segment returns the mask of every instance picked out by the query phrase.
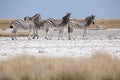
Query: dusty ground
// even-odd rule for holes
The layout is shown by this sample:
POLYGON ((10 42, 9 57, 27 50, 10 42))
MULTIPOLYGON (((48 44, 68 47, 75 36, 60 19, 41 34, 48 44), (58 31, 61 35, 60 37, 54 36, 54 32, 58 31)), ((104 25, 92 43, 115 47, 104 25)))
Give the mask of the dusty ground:
MULTIPOLYGON (((29 40, 28 41, 27 37, 17 37, 18 40, 13 41, 12 39, 11 41, 11 37, 0 37, 0 59, 5 59, 9 57, 13 57, 18 55, 27 54, 37 56, 41 56, 58 57, 76 57, 83 56, 87 57, 94 53, 94 52, 98 51, 102 52, 103 51, 107 52, 112 55, 118 57, 120 57, 120 29, 118 28, 111 28, 113 29, 99 30, 87 30, 87 35, 85 39, 85 41, 82 37, 83 30, 77 29, 73 32, 72 36, 72 40, 68 40, 67 30, 65 28, 64 36, 64 40, 58 40, 57 37, 58 31, 56 30, 51 30, 50 33, 50 40, 48 40, 44 39, 45 35, 45 31, 41 30, 39 30, 39 35, 40 35, 39 39, 29 40)), ((3 30, 7 32, 10 31, 11 33, 11 30, 3 30)))

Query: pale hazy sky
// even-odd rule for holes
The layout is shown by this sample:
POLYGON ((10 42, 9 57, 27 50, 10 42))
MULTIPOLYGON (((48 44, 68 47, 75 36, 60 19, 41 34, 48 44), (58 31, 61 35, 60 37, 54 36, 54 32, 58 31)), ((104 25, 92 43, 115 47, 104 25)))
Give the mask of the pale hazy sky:
POLYGON ((115 18, 120 19, 120 0, 0 0, 0 18, 22 18, 26 16, 32 16, 37 13, 41 14, 42 18, 60 18, 64 16, 67 12, 71 12, 72 13, 71 17, 74 18, 83 18, 88 16, 92 14, 96 15, 97 18, 115 18))

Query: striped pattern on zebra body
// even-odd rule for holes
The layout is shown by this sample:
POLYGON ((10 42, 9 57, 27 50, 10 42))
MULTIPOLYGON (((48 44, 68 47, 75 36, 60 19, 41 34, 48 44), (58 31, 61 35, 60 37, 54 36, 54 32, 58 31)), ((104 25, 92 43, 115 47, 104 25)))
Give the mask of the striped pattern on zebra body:
POLYGON ((30 18, 27 17, 23 19, 25 20, 19 19, 17 19, 13 21, 10 25, 10 28, 13 28, 12 35, 12 40, 15 40, 16 38, 17 29, 18 30, 20 29, 29 30, 28 37, 28 39, 30 39, 30 35, 32 30, 33 30, 33 36, 35 36, 35 32, 36 33, 38 37, 38 33, 37 28, 39 28, 40 25, 39 25, 39 21, 41 18, 40 14, 37 14, 35 15, 31 18, 29 17, 30 18), (38 25, 36 25, 37 23, 38 25))
POLYGON ((86 31, 88 27, 92 24, 95 24, 95 15, 93 15, 86 17, 84 20, 80 21, 79 21, 75 19, 72 21, 77 24, 78 27, 83 29, 84 30, 83 35, 83 39, 84 39, 87 33, 87 31, 86 31))

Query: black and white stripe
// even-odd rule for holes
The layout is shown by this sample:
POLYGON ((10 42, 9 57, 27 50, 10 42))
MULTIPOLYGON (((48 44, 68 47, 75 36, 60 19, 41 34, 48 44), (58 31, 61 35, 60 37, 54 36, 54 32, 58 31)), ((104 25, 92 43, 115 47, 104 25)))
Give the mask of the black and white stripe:
MULTIPOLYGON (((35 37, 35 32, 38 32, 37 29, 37 27, 38 29, 40 25, 39 24, 39 20, 41 20, 41 18, 40 14, 38 14, 34 15, 31 19, 30 17, 25 17, 24 20, 20 19, 17 19, 13 21, 10 25, 10 28, 13 28, 12 35, 12 40, 16 39, 16 34, 17 30, 21 29, 28 30, 29 30, 28 37, 28 39, 30 39, 30 35, 32 30, 33 30, 33 34, 35 37)), ((37 34, 38 33, 36 33, 36 34, 37 34)))

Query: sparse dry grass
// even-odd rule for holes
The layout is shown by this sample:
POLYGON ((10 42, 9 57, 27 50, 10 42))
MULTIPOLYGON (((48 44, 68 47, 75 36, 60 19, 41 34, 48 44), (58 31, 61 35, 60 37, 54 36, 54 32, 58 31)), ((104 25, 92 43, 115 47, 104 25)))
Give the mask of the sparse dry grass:
POLYGON ((107 28, 120 28, 120 19, 112 19, 114 20, 110 19, 97 19, 96 22, 96 24, 98 24, 102 26, 102 27, 106 29, 107 28))
POLYGON ((0 19, 0 29, 10 28, 10 25, 9 27, 10 23, 15 19, 0 19))
MULTIPOLYGON (((4 30, 0 30, 0 37, 8 37, 12 35, 12 31, 7 30, 3 29, 4 30)), ((28 31, 20 30, 18 30, 16 34, 18 36, 27 36, 28 35, 28 31)))
POLYGON ((107 54, 97 53, 88 58, 55 58, 41 57, 25 56, 17 57, 13 59, 0 61, 0 80, 120 80, 120 60, 116 58, 113 58, 109 55, 107 54))

